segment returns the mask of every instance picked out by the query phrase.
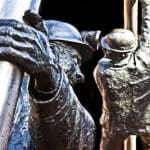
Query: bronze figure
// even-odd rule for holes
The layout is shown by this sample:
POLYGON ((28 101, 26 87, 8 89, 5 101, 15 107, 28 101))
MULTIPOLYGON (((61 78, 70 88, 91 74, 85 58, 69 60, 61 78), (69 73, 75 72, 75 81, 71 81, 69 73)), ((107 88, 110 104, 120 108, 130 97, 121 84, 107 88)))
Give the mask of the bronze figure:
MULTIPOLYGON (((128 136, 133 135, 139 136, 142 142, 143 149, 147 150, 150 149, 150 106, 149 102, 150 92, 149 88, 150 82, 150 41, 150 0, 140 0, 142 12, 142 27, 138 42, 136 35, 132 34, 137 32, 137 28, 134 28, 132 23, 126 18, 125 27, 132 30, 118 28, 114 29, 109 33, 101 38, 101 31, 84 31, 80 33, 73 25, 62 21, 54 20, 43 20, 41 16, 30 10, 25 12, 23 19, 26 25, 22 23, 14 18, 5 18, 0 19, 0 60, 8 62, 18 67, 23 72, 25 72, 18 104, 17 104, 14 122, 8 150, 19 149, 19 147, 24 142, 23 149, 52 150, 98 150, 95 146, 95 141, 99 140, 100 144, 99 150, 121 150, 123 142, 128 136), (85 77, 81 71, 81 65, 91 62, 94 52, 99 52, 100 47, 104 55, 99 61, 94 69, 93 74, 96 83, 103 100, 102 113, 100 120, 102 129, 101 139, 95 139, 98 137, 96 133, 97 121, 87 108, 82 105, 81 101, 75 90, 75 86, 84 82, 85 77), (22 138, 21 134, 25 134, 25 139, 22 138)), ((2 141, 3 147, 7 145, 2 141)))
MULTIPOLYGON (((79 64, 82 60, 84 62, 91 57, 84 57, 84 53, 82 50, 92 54, 93 49, 88 45, 82 42, 81 36, 76 28, 69 24, 53 20, 44 22, 44 25, 36 26, 38 24, 34 24, 37 29, 23 24, 15 20, 8 20, 0 20, 0 26, 4 29, 0 31, 1 39, 0 60, 6 60, 17 65, 31 76, 29 85, 30 101, 29 127, 35 150, 36 149, 51 149, 60 150, 69 149, 93 150, 95 142, 95 123, 90 115, 80 103, 71 86, 76 83, 83 81, 83 76, 79 68, 79 64), (41 28, 46 27, 45 32, 42 32, 41 28), (60 31, 62 33, 60 37, 57 36, 60 31), (5 39, 3 35, 8 36, 5 39)), ((29 20, 25 21, 30 24, 29 20)), ((27 94, 24 98, 28 98, 27 94)))
POLYGON ((146 150, 150 148, 149 143, 149 132, 150 134, 149 125, 150 120, 149 111, 149 102, 150 92, 149 88, 150 80, 150 61, 149 57, 150 52, 149 47, 150 23, 149 25, 150 15, 150 0, 140 0, 143 14, 142 21, 142 29, 138 44, 131 31, 124 29, 115 29, 106 36, 102 38, 101 43, 104 54, 104 57, 100 60, 95 69, 94 74, 95 80, 101 94, 103 98, 103 113, 101 117, 102 133, 102 137, 100 146, 100 150, 116 150, 120 148, 125 138, 131 135, 136 135, 140 137, 143 145, 146 150))

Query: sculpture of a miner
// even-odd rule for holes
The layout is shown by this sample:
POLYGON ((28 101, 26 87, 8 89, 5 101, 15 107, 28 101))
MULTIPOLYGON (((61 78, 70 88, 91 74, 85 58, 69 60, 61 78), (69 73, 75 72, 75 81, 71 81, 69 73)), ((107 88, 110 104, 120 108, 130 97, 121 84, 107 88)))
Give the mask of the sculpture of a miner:
POLYGON ((63 33, 65 34, 61 37, 65 39, 57 39, 57 33, 62 32, 62 28, 59 27, 59 22, 52 23, 46 22, 47 30, 40 31, 29 26, 18 22, 14 20, 0 20, 0 59, 9 61, 19 66, 19 67, 30 75, 29 89, 30 101, 30 106, 29 125, 31 136, 33 140, 35 148, 41 150, 46 150, 50 149, 57 150, 93 150, 95 141, 95 125, 93 120, 89 113, 85 109, 80 103, 74 92, 68 79, 68 76, 72 83, 75 81, 81 82, 83 76, 80 71, 79 67, 76 61, 80 52, 83 62, 90 58, 92 55, 87 55, 84 58, 84 54, 90 53, 92 54, 92 49, 87 45, 83 43, 77 30, 73 27, 68 24, 61 24, 65 26, 63 33), (72 78, 72 73, 74 77, 77 77, 77 80, 72 78), (74 61, 71 57, 75 57, 74 61), (68 40, 72 38, 71 42, 68 40), (46 36, 50 34, 50 37, 46 36), (73 52, 69 52, 70 49, 73 52))
POLYGON ((149 43, 150 35, 150 0, 141 0, 141 4, 143 15, 141 34, 138 44, 133 35, 131 31, 123 29, 115 29, 107 35, 102 38, 101 41, 102 48, 104 53, 104 57, 99 61, 94 71, 94 77, 100 92, 103 98, 103 112, 101 117, 102 133, 102 137, 100 146, 100 150, 118 150, 121 146, 124 139, 130 135, 137 135, 140 137, 145 150, 150 149, 150 113, 150 75, 150 41, 149 43))

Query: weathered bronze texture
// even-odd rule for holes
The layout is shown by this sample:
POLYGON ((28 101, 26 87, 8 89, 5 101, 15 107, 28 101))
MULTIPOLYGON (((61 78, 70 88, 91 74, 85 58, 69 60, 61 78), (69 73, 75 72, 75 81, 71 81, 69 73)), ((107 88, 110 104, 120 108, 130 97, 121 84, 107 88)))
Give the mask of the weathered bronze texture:
POLYGON ((29 124, 30 129, 32 137, 34 140, 35 144, 38 149, 49 149, 62 150, 66 149, 67 150, 74 149, 85 150, 89 149, 90 150, 94 149, 95 133, 95 125, 92 118, 88 113, 81 105, 74 92, 72 87, 70 86, 70 82, 75 84, 81 82, 82 76, 78 65, 79 65, 78 61, 74 61, 74 56, 77 57, 80 55, 75 51, 82 51, 82 47, 79 45, 83 45, 83 49, 85 44, 81 43, 82 41, 78 39, 75 35, 78 35, 77 30, 73 30, 73 26, 66 24, 65 27, 63 22, 53 21, 47 22, 48 32, 51 34, 48 34, 49 44, 52 51, 56 57, 55 62, 56 72, 53 71, 53 75, 52 75, 50 80, 51 82, 58 81, 55 87, 56 91, 53 90, 47 95, 52 96, 48 99, 43 101, 42 99, 36 99, 36 95, 41 94, 36 90, 34 88, 32 82, 30 82, 30 95, 32 96, 30 113, 29 124), (76 49, 75 43, 81 48, 80 50, 76 49), (62 33, 59 38, 57 34, 60 30, 62 33), (68 35, 72 37, 73 38, 68 38, 68 35), (72 78, 72 74, 76 80, 72 78), (72 30, 72 33, 68 31, 72 30), (69 83, 68 78, 70 81, 69 83))
MULTIPOLYGON (((7 148, 7 144, 10 133, 11 128, 12 126, 12 122, 15 108, 20 91, 20 87, 22 80, 23 74, 21 70, 16 66, 4 61, 1 61, 0 64, 0 76, 1 80, 0 89, 0 115, 0 149, 4 150, 5 149, 7 148)), ((30 8, 36 11, 39 9, 40 0, 28 0, 23 2, 24 1, 18 0, 1 0, 0 5, 0 19, 15 19, 21 22, 23 22, 22 17, 24 13, 24 11, 30 8)), ((3 26, 0 26, 1 29, 0 30, 3 30, 3 26)), ((1 43, 2 44, 0 48, 3 49, 3 44, 1 43)))
POLYGON ((138 44, 136 49, 136 38, 134 43, 129 44, 129 40, 134 41, 129 38, 125 33, 120 36, 120 33, 116 34, 113 32, 109 34, 102 41, 102 45, 104 53, 104 57, 100 60, 95 69, 94 74, 95 79, 100 92, 103 98, 103 113, 101 117, 102 133, 102 137, 100 146, 100 150, 116 150, 120 148, 125 138, 131 135, 137 135, 141 138, 143 146, 146 150, 150 148, 149 144, 149 135, 150 131, 149 129, 150 117, 149 106, 150 92, 149 88, 150 82, 150 51, 149 47, 150 23, 150 0, 141 0, 142 13, 142 29, 138 44), (124 44, 119 43, 123 37, 124 44), (131 45, 131 48, 128 46, 131 45))
MULTIPOLYGON (((21 68, 31 76, 29 89, 30 99, 29 127, 33 142, 35 148, 45 150, 49 149, 62 150, 66 149, 88 150, 86 149, 92 150, 94 149, 95 139, 95 124, 92 118, 88 112, 84 108, 80 103, 71 86, 71 85, 82 82, 84 78, 81 72, 79 67, 78 56, 80 60, 80 49, 79 52, 77 48, 84 48, 85 44, 81 41, 80 43, 67 40, 51 40, 50 37, 40 30, 39 26, 35 26, 36 28, 31 27, 23 24, 13 19, 0 19, 0 26, 4 29, 0 31, 1 40, 0 38, 2 48, 0 50, 0 60, 6 60, 15 64, 21 68), (2 35, 6 35, 8 37, 7 39, 2 35), (71 78, 73 74, 73 79, 71 78)), ((76 35, 77 31, 78 32, 75 28, 71 26, 71 30, 74 29, 75 32, 71 33, 76 35)), ((64 33, 65 29, 62 22, 58 22, 63 25, 62 26, 64 33)), ((66 32, 70 27, 70 26, 66 26, 66 32)), ((26 94, 24 98, 29 98, 26 94)), ((23 131, 19 131, 21 135, 23 131)), ((10 150, 13 146, 9 146, 10 150)), ((80 36, 79 32, 77 36, 80 36)), ((23 82, 27 84, 29 82, 23 82)), ((74 35, 74 40, 76 38, 74 35)), ((24 86, 25 88, 28 86, 24 86)))

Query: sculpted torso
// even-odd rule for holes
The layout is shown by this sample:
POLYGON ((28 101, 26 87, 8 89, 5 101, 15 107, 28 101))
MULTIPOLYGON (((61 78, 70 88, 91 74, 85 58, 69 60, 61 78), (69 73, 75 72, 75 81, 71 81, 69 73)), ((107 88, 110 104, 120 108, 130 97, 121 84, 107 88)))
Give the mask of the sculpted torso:
POLYGON ((142 28, 141 35, 137 45, 135 39, 135 48, 131 46, 134 41, 128 33, 122 29, 123 30, 115 30, 102 39, 102 47, 104 52, 104 56, 98 63, 94 71, 94 77, 100 92, 103 98, 103 112, 101 117, 102 133, 102 137, 100 146, 100 150, 112 150, 116 150, 120 149, 123 143, 124 139, 131 135, 135 135, 140 136, 145 149, 149 149, 150 120, 150 91, 149 87, 150 83, 150 51, 149 44, 150 27, 149 20, 150 16, 149 12, 150 6, 150 2, 141 0, 141 6, 143 13, 142 28))
MULTIPOLYGON (((135 66, 135 68, 130 69, 130 63, 133 63, 131 59, 127 65, 123 67, 119 68, 115 68, 111 67, 103 70, 103 66, 99 64, 99 70, 97 74, 98 78, 97 80, 98 84, 100 87, 101 92, 103 95, 103 106, 107 113, 107 117, 110 119, 104 120, 102 121, 103 123, 109 121, 110 130, 113 130, 110 132, 120 132, 124 134, 133 134, 150 133, 149 127, 150 123, 150 104, 149 100, 150 92, 149 86, 150 80, 150 70, 143 65, 141 71, 141 66, 135 66)), ((136 61, 140 62, 140 59, 136 61)))

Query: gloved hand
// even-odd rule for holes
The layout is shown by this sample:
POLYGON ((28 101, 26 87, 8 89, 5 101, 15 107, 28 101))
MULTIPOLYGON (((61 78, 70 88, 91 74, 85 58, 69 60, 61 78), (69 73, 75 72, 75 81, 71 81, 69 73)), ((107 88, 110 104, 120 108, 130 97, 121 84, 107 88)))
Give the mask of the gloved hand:
MULTIPOLYGON (((0 60, 5 60, 17 65, 19 67, 24 71, 31 75, 37 81, 38 87, 45 91, 49 91, 51 87, 51 80, 52 72, 57 72, 55 58, 49 47, 49 44, 47 38, 44 33, 41 32, 27 25, 25 25, 15 20, 2 20, 1 18, 0 23, 0 60)), ((57 78, 57 73, 56 76, 57 78)))

